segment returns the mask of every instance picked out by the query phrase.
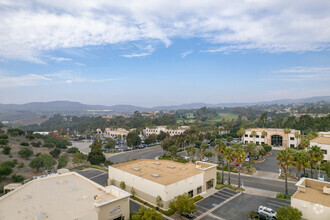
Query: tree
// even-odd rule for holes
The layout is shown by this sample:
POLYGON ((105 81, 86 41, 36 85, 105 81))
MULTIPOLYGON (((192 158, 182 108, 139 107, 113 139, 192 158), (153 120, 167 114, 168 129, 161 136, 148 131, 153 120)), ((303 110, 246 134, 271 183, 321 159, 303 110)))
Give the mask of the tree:
POLYGON ((145 139, 144 143, 149 145, 150 144, 156 143, 157 141, 157 135, 156 134, 152 134, 150 135, 145 139))
POLYGON ((3 176, 7 176, 11 174, 12 172, 12 167, 8 166, 0 166, 0 181, 3 176))
POLYGON ((230 185, 230 163, 232 163, 234 159, 233 149, 230 147, 226 147, 224 154, 225 158, 227 162, 228 172, 228 185, 230 185))
POLYGON ((289 143, 289 135, 291 132, 292 131, 288 128, 286 128, 285 127, 284 132, 287 136, 287 143, 289 143))
POLYGON ((78 164, 82 163, 87 159, 87 155, 84 154, 78 151, 79 152, 74 153, 73 158, 72 160, 74 164, 78 164))
POLYGON ((311 178, 313 178, 313 174, 312 169, 313 171, 313 164, 315 167, 315 175, 317 172, 317 166, 318 162, 324 161, 323 160, 324 156, 322 151, 321 148, 315 145, 314 144, 307 152, 307 153, 309 157, 311 173, 311 178))
POLYGON ((265 153, 269 153, 272 149, 272 147, 271 146, 267 144, 264 144, 262 145, 263 149, 267 152, 265 153))
POLYGON ((193 146, 186 149, 188 155, 190 159, 191 162, 195 156, 196 152, 195 146, 194 148, 193 146))
POLYGON ((239 135, 240 141, 241 142, 242 141, 242 137, 245 133, 245 130, 242 126, 237 132, 238 137, 239 135))
POLYGON ((179 215, 186 214, 191 214, 197 211, 197 209, 195 205, 193 200, 190 199, 190 195, 187 193, 185 193, 185 194, 177 196, 171 203, 170 201, 169 207, 173 210, 179 215))
POLYGON ((143 206, 141 206, 136 214, 132 215, 132 220, 162 220, 162 215, 155 210, 156 209, 147 208, 143 206))
POLYGON ((242 187, 241 186, 240 179, 240 174, 241 162, 242 164, 245 160, 245 157, 246 153, 242 147, 240 146, 234 150, 233 155, 235 162, 239 165, 238 168, 238 174, 239 172, 238 179, 238 188, 242 187))
POLYGON ((32 150, 27 148, 24 148, 18 151, 18 155, 25 159, 29 159, 29 157, 33 155, 33 151, 32 150))
POLYGON ((169 134, 163 131, 159 131, 161 132, 157 135, 157 140, 162 141, 166 138, 170 136, 169 134))
POLYGON ((141 144, 141 139, 138 135, 138 134, 134 132, 130 132, 130 134, 129 132, 126 138, 127 145, 131 147, 136 146, 141 144))
POLYGON ((267 112, 263 113, 260 117, 260 121, 262 124, 263 129, 266 125, 267 121, 267 112))
POLYGON ((263 149, 262 148, 259 152, 259 154, 262 158, 263 157, 268 153, 263 149))
POLYGON ((252 156, 256 156, 257 155, 256 144, 254 143, 248 143, 245 148, 246 153, 248 154, 249 160, 249 165, 251 165, 251 158, 252 156))
POLYGON ((66 154, 62 154, 59 158, 58 160, 58 164, 57 169, 59 169, 64 168, 67 164, 68 163, 67 156, 66 154))
POLYGON ((163 207, 163 202, 162 198, 158 195, 156 198, 156 204, 158 208, 159 206, 159 208, 163 207))
POLYGON ((266 143, 266 140, 267 134, 266 130, 264 130, 262 131, 262 135, 264 138, 264 143, 266 143))
POLYGON ((46 153, 42 153, 31 161, 29 165, 32 168, 37 170, 37 171, 41 168, 43 168, 47 170, 51 170, 56 163, 57 162, 53 159, 51 155, 46 153))
POLYGON ((74 154, 77 152, 79 152, 79 149, 76 147, 72 147, 68 149, 67 152, 67 153, 74 154))
POLYGON ((285 197, 286 199, 288 195, 288 191, 287 176, 288 170, 293 163, 293 153, 292 149, 288 148, 287 148, 278 153, 277 158, 276 158, 278 162, 277 161, 278 166, 282 168, 284 172, 285 176, 285 197))
POLYGON ((309 148, 310 144, 310 140, 307 138, 305 137, 301 139, 300 145, 305 149, 309 148))
POLYGON ((57 148, 55 148, 55 149, 49 152, 49 154, 53 156, 53 158, 58 158, 59 154, 60 156, 61 150, 57 148))
POLYGON ((125 190, 126 186, 125 182, 123 181, 121 181, 120 184, 120 188, 124 190, 125 190))
POLYGON ((106 138, 106 142, 107 142, 105 146, 103 146, 107 149, 114 149, 116 144, 116 141, 114 139, 110 138, 106 138))
POLYGON ((224 175, 224 153, 226 146, 225 148, 225 143, 221 140, 219 140, 218 143, 217 147, 214 150, 217 155, 218 163, 218 165, 221 160, 222 174, 221 181, 223 185, 224 175))
POLYGON ((252 131, 250 135, 253 137, 253 141, 255 144, 255 138, 257 134, 256 131, 252 131))
POLYGON ((287 219, 294 220, 300 220, 302 216, 302 212, 297 209, 290 206, 285 206, 283 207, 282 207, 277 210, 276 219, 279 220, 289 220, 287 219))
POLYGON ((198 148, 201 147, 202 143, 202 142, 198 140, 198 141, 195 142, 195 146, 198 148))
POLYGON ((171 145, 169 149, 168 149, 172 156, 173 157, 175 157, 176 156, 178 151, 178 147, 176 145, 172 145, 172 147, 171 145))
POLYGON ((327 161, 325 164, 325 170, 326 174, 328 177, 329 179, 330 175, 330 161, 327 161))
POLYGON ((87 160, 93 165, 98 165, 105 162, 106 160, 106 159, 102 151, 102 142, 100 139, 96 140, 95 140, 91 146, 90 145, 91 151, 88 155, 87 160))
POLYGON ((301 175, 301 171, 304 170, 304 177, 305 175, 305 169, 308 164, 308 156, 306 152, 307 151, 295 151, 293 157, 293 166, 297 169, 298 173, 298 177, 300 180, 301 175))
POLYGON ((10 154, 11 148, 8 146, 4 146, 2 152, 4 153, 2 154, 9 155, 10 154))

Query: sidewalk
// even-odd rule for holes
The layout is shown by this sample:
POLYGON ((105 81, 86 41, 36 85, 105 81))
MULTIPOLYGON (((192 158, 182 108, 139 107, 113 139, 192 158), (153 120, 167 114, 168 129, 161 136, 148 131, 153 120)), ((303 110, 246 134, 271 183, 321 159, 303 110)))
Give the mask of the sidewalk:
POLYGON ((270 191, 268 190, 264 190, 251 187, 244 187, 245 191, 242 192, 244 193, 254 195, 264 196, 267 197, 276 198, 276 196, 277 192, 270 191))

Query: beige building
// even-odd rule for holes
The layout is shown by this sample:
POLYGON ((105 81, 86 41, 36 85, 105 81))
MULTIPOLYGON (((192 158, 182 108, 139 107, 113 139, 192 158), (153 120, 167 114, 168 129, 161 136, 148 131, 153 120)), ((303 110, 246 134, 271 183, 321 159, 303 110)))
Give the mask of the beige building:
POLYGON ((189 129, 191 127, 187 126, 181 126, 176 129, 167 129, 167 126, 156 126, 156 128, 147 128, 143 130, 143 133, 148 136, 152 134, 157 134, 157 135, 162 131, 169 134, 170 136, 179 135, 183 134, 185 130, 189 129))
POLYGON ((330 182, 321 181, 307 178, 303 178, 295 184, 298 188, 298 189, 291 198, 291 206, 301 211, 303 215, 302 218, 311 220, 315 219, 320 220, 330 220, 330 182))
POLYGON ((188 192, 193 198, 197 195, 202 195, 209 189, 215 187, 216 181, 216 165, 214 164, 202 162, 190 163, 180 163, 167 160, 162 160, 142 159, 109 166, 109 184, 113 184, 119 186, 122 181, 126 184, 126 191, 130 192, 133 187, 136 194, 136 196, 156 206, 156 199, 159 195, 162 199, 164 207, 163 208, 168 209, 170 201, 171 201, 177 196, 188 192))
POLYGON ((274 147, 287 147, 296 148, 300 144, 300 140, 298 136, 297 138, 295 133, 300 134, 300 131, 292 129, 291 128, 290 133, 286 134, 283 129, 265 128, 251 128, 253 129, 249 129, 245 130, 245 135, 242 136, 243 143, 250 143, 252 142, 258 145, 266 144, 270 145, 274 147), (252 136, 251 134, 254 130, 256 132, 256 136, 252 136), (266 135, 264 136, 262 131, 266 131, 266 135))
POLYGON ((103 187, 75 172, 71 172, 62 174, 36 179, 29 182, 8 193, 0 198, 0 219, 13 220, 23 219, 50 220, 110 220, 129 219, 129 198, 130 194, 114 186, 103 187))
POLYGON ((112 137, 118 137, 123 138, 127 136, 127 135, 130 131, 123 128, 111 129, 113 128, 105 128, 105 130, 104 134, 109 136, 112 137))
POLYGON ((310 141, 310 146, 314 146, 315 145, 320 147, 324 154, 324 160, 326 161, 330 161, 330 132, 319 132, 318 135, 319 136, 315 138, 310 141))

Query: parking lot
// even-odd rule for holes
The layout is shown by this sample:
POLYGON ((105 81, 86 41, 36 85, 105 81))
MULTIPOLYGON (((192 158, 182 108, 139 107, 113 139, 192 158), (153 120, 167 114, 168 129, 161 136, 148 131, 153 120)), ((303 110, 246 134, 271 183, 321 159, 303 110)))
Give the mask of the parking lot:
POLYGON ((82 171, 76 170, 74 171, 97 183, 103 186, 106 186, 108 177, 108 173, 104 171, 93 169, 87 169, 82 171))
POLYGON ((216 219, 216 217, 224 219, 239 220, 244 219, 248 219, 247 215, 249 211, 253 210, 257 211, 259 206, 265 206, 273 209, 276 211, 281 207, 285 206, 290 205, 290 201, 283 200, 275 198, 266 197, 242 193, 242 194, 226 203, 215 210, 211 214, 206 216, 201 219, 206 220, 216 219))
POLYGON ((238 194, 237 192, 225 188, 223 189, 222 189, 210 196, 196 203, 197 209, 197 211, 196 216, 200 216, 202 214, 224 202, 226 200, 238 194))

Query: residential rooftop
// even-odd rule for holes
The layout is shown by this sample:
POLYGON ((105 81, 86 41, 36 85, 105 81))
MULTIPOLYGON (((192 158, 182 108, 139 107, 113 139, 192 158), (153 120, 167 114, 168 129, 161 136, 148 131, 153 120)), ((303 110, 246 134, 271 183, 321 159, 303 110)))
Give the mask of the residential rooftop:
POLYGON ((322 181, 306 178, 302 178, 301 180, 296 183, 296 185, 298 188, 297 192, 291 197, 301 200, 310 202, 315 204, 319 204, 325 206, 330 207, 330 183, 328 182, 322 181))
POLYGON ((139 159, 141 160, 136 160, 128 162, 117 164, 110 166, 111 167, 121 170, 126 172, 149 180, 163 185, 169 185, 188 178, 200 174, 202 174, 204 170, 217 166, 214 164, 199 161, 195 163, 181 163, 168 160, 161 160, 143 159, 139 159))
POLYGON ((113 186, 103 187, 86 178, 74 172, 64 174, 36 179, 29 182, 1 197, 0 198, 0 219, 30 219, 74 219, 82 217, 89 219, 97 219, 98 213, 98 207, 109 203, 115 200, 130 196, 130 194, 113 186))

